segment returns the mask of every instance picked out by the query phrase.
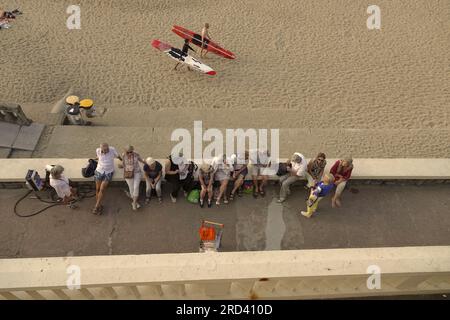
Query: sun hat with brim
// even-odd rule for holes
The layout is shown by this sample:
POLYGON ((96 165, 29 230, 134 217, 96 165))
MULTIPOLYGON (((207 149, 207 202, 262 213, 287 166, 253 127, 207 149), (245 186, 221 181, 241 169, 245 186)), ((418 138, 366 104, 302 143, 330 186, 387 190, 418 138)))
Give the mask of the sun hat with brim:
POLYGON ((211 165, 207 163, 203 163, 200 168, 203 172, 208 173, 212 171, 212 167, 211 165))
POLYGON ((80 101, 80 108, 83 108, 88 109, 92 107, 94 103, 93 100, 89 99, 84 99, 80 101))
POLYGON ((66 103, 73 105, 74 104, 79 103, 79 101, 80 101, 78 96, 71 95, 73 96, 68 96, 66 99, 66 103))
POLYGON ((154 164, 156 162, 152 157, 148 157, 146 160, 146 164, 150 166, 154 164))

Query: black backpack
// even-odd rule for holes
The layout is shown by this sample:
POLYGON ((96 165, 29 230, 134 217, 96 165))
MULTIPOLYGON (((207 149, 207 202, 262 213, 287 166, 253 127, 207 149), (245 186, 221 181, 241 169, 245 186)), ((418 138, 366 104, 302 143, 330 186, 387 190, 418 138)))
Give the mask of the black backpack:
POLYGON ((83 177, 88 178, 94 176, 98 161, 97 163, 97 161, 93 159, 89 159, 88 161, 89 161, 86 167, 81 169, 81 170, 83 177))

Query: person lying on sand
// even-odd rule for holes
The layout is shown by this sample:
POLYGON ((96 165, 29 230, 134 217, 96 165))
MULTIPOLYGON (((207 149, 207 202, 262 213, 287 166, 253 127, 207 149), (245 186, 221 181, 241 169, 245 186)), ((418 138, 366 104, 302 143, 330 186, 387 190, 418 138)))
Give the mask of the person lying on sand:
POLYGON ((17 15, 21 15, 23 13, 16 9, 11 12, 5 11, 1 9, 0 10, 0 29, 8 29, 12 26, 9 23, 10 21, 15 19, 17 15))
POLYGON ((201 49, 200 57, 202 57, 206 56, 207 52, 206 48, 208 44, 208 43, 211 39, 211 37, 209 31, 209 23, 205 23, 204 27, 202 28, 201 37, 202 44, 201 49))
MULTIPOLYGON (((189 45, 189 41, 190 40, 186 39, 182 48, 181 53, 184 56, 188 56, 188 51, 191 50, 195 52, 195 50, 191 47, 189 45)), ((178 65, 182 63, 180 61, 179 64, 178 62, 174 68, 174 70, 177 70, 178 65)), ((192 68, 188 67, 188 70, 191 71, 191 69, 192 68)))
POLYGON ((16 9, 10 12, 9 11, 5 11, 1 9, 0 10, 0 19, 15 19, 17 15, 21 15, 23 13, 16 9))

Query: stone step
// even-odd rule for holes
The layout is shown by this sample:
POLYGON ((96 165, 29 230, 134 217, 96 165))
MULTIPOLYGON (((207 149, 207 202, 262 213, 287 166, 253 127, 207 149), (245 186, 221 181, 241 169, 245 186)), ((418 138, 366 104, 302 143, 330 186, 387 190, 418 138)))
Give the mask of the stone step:
MULTIPOLYGON (((416 158, 424 156, 438 158, 447 158, 450 147, 450 130, 427 130, 419 129, 415 130, 395 129, 378 130, 374 129, 291 129, 279 129, 280 157, 288 157, 295 151, 301 152, 307 157, 311 157, 320 152, 325 152, 328 157, 337 158, 351 156, 355 158, 416 158)), ((178 129, 171 124, 164 127, 143 127, 135 126, 113 127, 93 126, 89 127, 73 126, 55 126, 50 138, 37 148, 33 156, 38 157, 81 158, 94 156, 95 150, 101 142, 106 142, 120 150, 127 144, 132 144, 142 156, 163 157, 167 156, 178 142, 171 142, 172 131, 178 129)), ((189 124, 186 128, 193 137, 193 125, 189 124)), ((225 136, 225 129, 219 127, 220 132, 225 136)), ((205 141, 203 148, 210 143, 205 141)))

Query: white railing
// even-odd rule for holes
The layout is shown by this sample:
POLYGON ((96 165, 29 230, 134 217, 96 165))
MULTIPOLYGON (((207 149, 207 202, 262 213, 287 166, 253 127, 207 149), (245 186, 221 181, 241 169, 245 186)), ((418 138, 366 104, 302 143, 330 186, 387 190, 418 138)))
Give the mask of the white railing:
POLYGON ((248 252, 169 254, 79 257, 8 259, 0 260, 0 298, 7 299, 228 299, 288 299, 327 298, 439 293, 450 292, 450 246, 430 247, 378 248, 248 252), (77 287, 77 280, 81 280, 81 287, 69 289, 68 285, 77 287))

